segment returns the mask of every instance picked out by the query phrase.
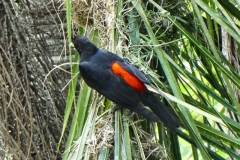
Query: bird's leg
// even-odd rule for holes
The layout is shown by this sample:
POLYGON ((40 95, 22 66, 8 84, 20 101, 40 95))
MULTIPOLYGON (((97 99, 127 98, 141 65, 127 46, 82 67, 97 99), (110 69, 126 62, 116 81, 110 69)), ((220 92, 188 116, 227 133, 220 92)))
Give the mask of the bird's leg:
POLYGON ((116 104, 114 104, 113 108, 112 106, 112 111, 113 113, 119 109, 120 108, 122 107, 116 104))

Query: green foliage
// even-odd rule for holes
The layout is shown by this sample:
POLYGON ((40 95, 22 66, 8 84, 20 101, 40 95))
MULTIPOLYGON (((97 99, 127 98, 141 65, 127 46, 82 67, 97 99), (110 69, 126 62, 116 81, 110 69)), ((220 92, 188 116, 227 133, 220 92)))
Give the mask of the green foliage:
MULTIPOLYGON (((111 115, 111 104, 108 100, 102 99, 89 89, 83 81, 81 87, 77 102, 75 102, 75 91, 76 81, 75 76, 76 68, 72 68, 73 79, 70 85, 63 131, 65 130, 72 104, 75 109, 65 155, 63 159, 148 159, 225 159, 229 158, 240 159, 238 152, 240 148, 239 134, 240 128, 239 120, 240 107, 239 100, 240 76, 236 69, 222 54, 222 35, 219 29, 224 29, 230 34, 237 45, 240 41, 239 22, 239 4, 228 0, 220 1, 197 0, 187 1, 167 1, 161 5, 156 1, 150 0, 145 3, 137 0, 127 1, 118 0, 116 8, 112 9, 115 16, 113 27, 108 30, 108 36, 109 48, 105 48, 121 55, 140 68, 148 77, 164 98, 165 103, 176 111, 181 120, 181 126, 175 134, 166 130, 162 124, 153 124, 136 116, 131 115, 125 110, 116 110, 114 121, 111 115)), ((103 45, 102 40, 104 36, 105 28, 97 28, 97 19, 93 19, 94 26, 87 26, 82 27, 94 42, 99 46, 103 45)), ((67 7, 67 12, 72 10, 67 7)), ((71 19, 70 14, 66 15, 71 19)))

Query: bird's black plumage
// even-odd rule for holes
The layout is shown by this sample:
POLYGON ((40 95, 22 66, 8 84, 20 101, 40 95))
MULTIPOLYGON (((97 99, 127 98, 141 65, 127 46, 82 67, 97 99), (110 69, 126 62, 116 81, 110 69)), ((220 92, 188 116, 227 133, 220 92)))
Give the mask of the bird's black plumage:
POLYGON ((100 49, 93 44, 87 37, 83 36, 78 36, 73 39, 74 46, 80 54, 80 61, 79 66, 82 77, 87 84, 98 92, 118 105, 122 107, 126 108, 139 114, 150 120, 155 122, 162 121, 169 129, 174 130, 179 126, 179 119, 176 114, 162 103, 159 100, 155 95, 146 88, 144 84, 150 84, 150 83, 143 73, 135 67, 117 55, 105 50, 100 49), (144 106, 148 106, 151 110, 148 109, 144 106))

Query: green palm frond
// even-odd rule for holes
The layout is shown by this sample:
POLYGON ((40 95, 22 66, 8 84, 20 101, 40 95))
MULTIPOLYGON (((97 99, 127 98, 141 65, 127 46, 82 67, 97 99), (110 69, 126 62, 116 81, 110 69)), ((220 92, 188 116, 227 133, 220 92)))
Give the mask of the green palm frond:
MULTIPOLYGON (((76 78, 70 86, 67 107, 73 106, 74 112, 64 159, 163 159, 240 159, 239 151, 240 147, 239 135, 240 127, 239 120, 240 106, 239 101, 240 75, 235 63, 222 54, 226 46, 222 43, 223 35, 221 30, 225 30, 231 38, 229 42, 237 48, 240 41, 239 22, 239 2, 226 0, 214 1, 205 0, 179 1, 173 0, 161 3, 151 0, 142 2, 137 0, 125 1, 121 0, 114 2, 109 0, 93 1, 80 1, 90 7, 88 17, 92 21, 81 26, 81 33, 85 33, 99 46, 123 56, 127 60, 139 67, 152 82, 165 103, 176 111, 181 120, 181 126, 176 133, 166 130, 161 123, 155 124, 125 110, 119 110, 113 115, 111 111, 112 103, 93 92, 81 80, 81 90, 75 101, 75 94, 76 78), (99 133, 99 128, 108 131, 99 133)), ((228 52, 237 52, 232 59, 239 63, 239 50, 233 48, 228 52)), ((66 110, 64 126, 68 123, 70 110, 66 110)), ((73 75, 78 72, 75 65, 72 70, 73 75)), ((71 7, 67 7, 67 11, 72 12, 71 7)), ((67 19, 71 19, 70 12, 67 19)), ((70 0, 65 3, 70 5, 70 0)))

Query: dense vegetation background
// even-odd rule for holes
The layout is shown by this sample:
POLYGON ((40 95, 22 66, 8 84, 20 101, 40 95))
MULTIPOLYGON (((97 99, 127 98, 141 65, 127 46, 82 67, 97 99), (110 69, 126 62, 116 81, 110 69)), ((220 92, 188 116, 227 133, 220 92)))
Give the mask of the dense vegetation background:
POLYGON ((239 133, 240 129, 239 121, 240 105, 239 47, 240 37, 239 25, 240 15, 240 2, 236 0, 170 0, 166 1, 152 0, 147 1, 131 0, 67 0, 63 2, 57 1, 14 1, 8 0, 0 2, 1 35, 0 50, 0 103, 0 157, 19 159, 123 159, 136 159, 240 159, 239 151, 240 147, 239 133), (158 89, 156 95, 168 106, 174 108, 181 120, 181 126, 176 133, 169 131, 160 123, 152 123, 126 110, 118 110, 115 114, 111 112, 112 103, 91 89, 79 78, 78 65, 79 54, 69 46, 73 35, 86 34, 97 46, 111 51, 121 56, 141 69, 158 89))

